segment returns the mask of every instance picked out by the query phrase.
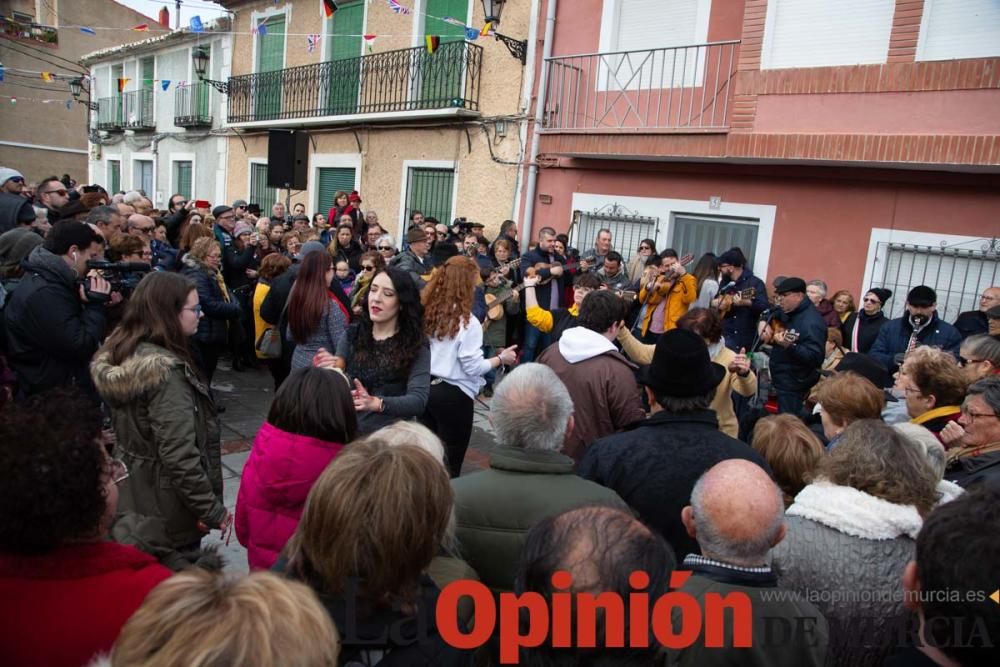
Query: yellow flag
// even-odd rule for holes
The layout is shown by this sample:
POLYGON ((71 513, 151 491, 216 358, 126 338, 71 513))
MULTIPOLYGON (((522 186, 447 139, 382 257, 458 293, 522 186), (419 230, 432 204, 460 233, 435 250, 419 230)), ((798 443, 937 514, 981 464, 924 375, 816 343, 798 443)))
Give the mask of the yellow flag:
POLYGON ((46 82, 51 82, 55 79, 54 78, 50 71, 49 73, 48 71, 44 71, 42 72, 41 73, 41 79, 46 82))
POLYGON ((480 32, 480 36, 484 37, 488 36, 492 28, 492 23, 487 21, 480 32))

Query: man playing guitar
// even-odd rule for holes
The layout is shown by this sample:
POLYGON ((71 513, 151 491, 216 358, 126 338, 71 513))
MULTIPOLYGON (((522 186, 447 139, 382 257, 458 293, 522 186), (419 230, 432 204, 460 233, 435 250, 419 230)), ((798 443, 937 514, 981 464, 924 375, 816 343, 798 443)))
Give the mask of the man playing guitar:
POLYGON ((746 265, 746 260, 740 249, 733 248, 722 254, 717 261, 720 277, 720 292, 712 302, 712 307, 722 310, 721 306, 727 301, 731 301, 730 307, 723 315, 723 327, 726 346, 737 352, 741 349, 751 349, 757 333, 756 325, 761 314, 768 308, 767 291, 764 282, 756 277, 746 265))
MULTIPOLYGON (((535 290, 535 296, 538 306, 547 310, 553 310, 563 306, 563 293, 565 284, 564 269, 565 258, 554 252, 553 246, 556 236, 555 230, 550 227, 543 227, 539 230, 537 246, 522 257, 521 266, 526 271, 528 267, 534 267, 540 264, 549 266, 549 268, 540 268, 533 272, 540 282, 552 279, 548 285, 544 285, 535 290)), ((552 342, 549 336, 530 324, 526 324, 522 350, 521 362, 526 363, 534 360, 537 354, 552 342)))

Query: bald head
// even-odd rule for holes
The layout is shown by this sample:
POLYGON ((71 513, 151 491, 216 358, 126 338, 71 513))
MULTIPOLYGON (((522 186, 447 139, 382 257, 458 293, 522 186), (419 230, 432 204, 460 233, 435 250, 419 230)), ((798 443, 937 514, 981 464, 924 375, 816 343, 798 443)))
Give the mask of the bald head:
POLYGON ((781 492, 765 471, 754 463, 739 458, 719 462, 701 476, 692 491, 691 504, 682 511, 682 519, 690 536, 697 540, 705 556, 730 564, 750 566, 763 564, 770 549, 784 537, 784 506, 781 492))
POLYGON ((128 219, 128 234, 138 236, 144 238, 149 238, 155 228, 155 223, 151 217, 137 213, 132 215, 128 219))
POLYGON ((980 311, 985 312, 996 306, 1000 305, 1000 287, 989 287, 982 292, 980 300, 980 311))

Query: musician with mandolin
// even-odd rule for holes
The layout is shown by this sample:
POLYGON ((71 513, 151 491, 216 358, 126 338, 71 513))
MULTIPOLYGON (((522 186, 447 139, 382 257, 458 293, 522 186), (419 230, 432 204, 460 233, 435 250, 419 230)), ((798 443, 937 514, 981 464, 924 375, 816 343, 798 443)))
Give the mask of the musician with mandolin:
POLYGON ((648 344, 654 344, 661 334, 676 327, 677 320, 687 312, 690 306, 697 298, 697 280, 684 268, 695 258, 690 253, 680 259, 674 249, 667 249, 660 253, 661 263, 659 268, 644 275, 639 294, 639 301, 647 307, 640 326, 640 340, 648 344))
POLYGON ((763 281, 752 273, 742 252, 737 248, 732 248, 718 257, 717 263, 720 274, 720 288, 718 294, 710 305, 718 310, 723 320, 724 335, 726 346, 735 352, 741 349, 751 349, 757 334, 757 323, 761 315, 769 307, 766 287, 763 281))
MULTIPOLYGON (((535 293, 534 297, 539 307, 546 310, 552 310, 564 307, 563 288, 565 284, 564 257, 556 253, 553 248, 556 232, 550 227, 543 227, 539 230, 536 247, 523 255, 520 264, 525 275, 530 274, 537 277, 535 293)), ((551 338, 530 323, 525 326, 521 363, 533 361, 537 354, 551 343, 551 338)))
POLYGON ((784 280, 776 288, 780 303, 780 309, 773 312, 765 320, 761 336, 762 342, 772 345, 769 361, 772 385, 777 395, 779 413, 798 414, 809 391, 819 379, 821 367, 825 358, 826 324, 813 304, 806 296, 806 284, 801 278, 791 277, 784 280))

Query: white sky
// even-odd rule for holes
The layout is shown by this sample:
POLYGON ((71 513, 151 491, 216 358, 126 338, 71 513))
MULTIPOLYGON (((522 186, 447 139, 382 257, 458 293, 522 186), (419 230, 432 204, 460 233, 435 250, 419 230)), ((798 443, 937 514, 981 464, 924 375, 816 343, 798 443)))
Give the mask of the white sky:
MULTIPOLYGON (((208 0, 181 0, 180 14, 182 27, 187 26, 191 17, 196 15, 201 17, 204 23, 227 14, 222 8, 208 0)), ((175 27, 176 11, 176 0, 116 0, 120 3, 135 9, 154 19, 158 17, 159 12, 162 7, 166 6, 170 12, 171 28, 175 27)))

